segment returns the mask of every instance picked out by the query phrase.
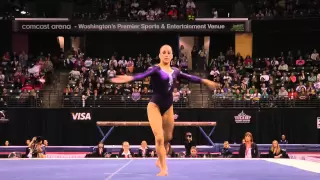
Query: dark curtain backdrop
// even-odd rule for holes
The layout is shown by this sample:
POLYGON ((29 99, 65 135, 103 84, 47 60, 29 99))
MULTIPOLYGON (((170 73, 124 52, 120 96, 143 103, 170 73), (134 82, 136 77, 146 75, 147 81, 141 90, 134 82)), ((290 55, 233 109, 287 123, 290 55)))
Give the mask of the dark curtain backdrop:
POLYGON ((235 50, 235 34, 233 33, 215 33, 211 35, 210 36, 210 43, 209 47, 210 47, 209 57, 212 58, 216 58, 218 55, 219 57, 220 52, 222 52, 225 54, 231 45, 235 50))
POLYGON ((11 52, 12 50, 12 35, 11 37, 12 31, 12 25, 11 21, 0 21, 0 25, 1 29, 0 37, 1 41, 0 46, 0 50, 1 58, 5 51, 6 52, 11 52))
POLYGON ((320 31, 320 27, 319 18, 312 18, 308 19, 281 20, 267 20, 263 21, 259 20, 253 20, 251 26, 252 24, 253 38, 253 54, 255 57, 270 56, 279 56, 282 50, 286 55, 289 49, 295 54, 297 50, 301 50, 303 54, 310 53, 312 52, 314 48, 319 49, 319 45, 320 37, 319 35, 320 31))
POLYGON ((178 34, 174 33, 134 33, 124 32, 122 33, 87 33, 85 41, 86 43, 85 51, 88 56, 97 57, 111 57, 115 51, 119 57, 123 55, 127 57, 136 57, 139 53, 144 54, 150 53, 153 57, 159 55, 159 49, 162 45, 167 44, 171 45, 176 54, 178 52, 179 44, 179 39, 178 34))
POLYGON ((253 51, 254 57, 275 56, 277 57, 280 56, 280 52, 284 52, 286 56, 290 49, 295 56, 297 50, 301 50, 302 54, 304 55, 307 53, 312 53, 314 49, 320 49, 320 43, 319 45, 320 39, 319 32, 299 32, 291 31, 293 32, 288 31, 280 32, 267 32, 258 32, 253 34, 253 51))
MULTIPOLYGON (((93 145, 98 143, 102 138, 95 124, 96 121, 147 121, 146 108, 130 108, 126 109, 118 108, 70 109, 29 109, 8 109, 6 117, 10 119, 9 123, 0 123, 0 141, 2 144, 5 140, 9 140, 13 145, 23 145, 26 140, 38 135, 42 136, 49 141, 51 145, 93 145), (91 113, 92 121, 75 121, 72 119, 71 112, 89 112, 91 113)), ((301 109, 297 108, 293 109, 278 109, 272 108, 270 109, 175 109, 176 112, 179 116, 176 121, 206 121, 217 122, 217 127, 211 138, 215 143, 222 143, 227 140, 231 143, 240 143, 245 132, 252 132, 255 142, 261 144, 268 144, 275 140, 279 140, 282 134, 285 134, 291 144, 320 144, 320 131, 316 125, 317 117, 320 117, 320 113, 319 109, 301 109), (239 124, 235 123, 235 117, 243 111, 247 115, 251 116, 250 123, 244 124, 239 124)), ((105 143, 109 145, 116 145, 120 144, 124 141, 128 141, 132 144, 140 144, 141 140, 146 140, 150 144, 154 144, 154 138, 150 127, 116 127, 105 143)), ((202 135, 197 127, 176 127, 174 133, 172 144, 179 145, 183 144, 184 134, 189 131, 193 133, 193 137, 198 145, 208 145, 207 141, 202 135)), ((212 128, 204 127, 204 129, 208 134, 212 128)), ((109 128, 103 127, 105 134, 109 128)))
POLYGON ((30 33, 29 36, 29 53, 30 53, 36 56, 37 55, 41 52, 43 52, 45 56, 46 55, 49 53, 51 53, 51 55, 59 55, 60 51, 60 47, 57 38, 59 35, 60 34, 50 33, 30 33))
POLYGON ((29 43, 28 37, 30 36, 26 33, 12 33, 12 51, 15 52, 19 53, 19 52, 23 51, 27 53, 29 52, 29 48, 28 41, 29 43))

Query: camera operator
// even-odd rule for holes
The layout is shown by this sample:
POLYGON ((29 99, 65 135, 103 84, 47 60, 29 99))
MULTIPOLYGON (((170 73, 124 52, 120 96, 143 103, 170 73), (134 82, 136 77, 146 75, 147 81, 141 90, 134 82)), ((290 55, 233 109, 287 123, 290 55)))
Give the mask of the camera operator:
POLYGON ((42 145, 42 141, 41 137, 34 137, 30 143, 29 145, 30 151, 27 157, 30 158, 44 158, 43 152, 44 150, 42 145))
POLYGON ((193 141, 191 132, 187 132, 185 135, 185 146, 186 156, 190 156, 191 154, 191 147, 196 146, 196 143, 193 141))

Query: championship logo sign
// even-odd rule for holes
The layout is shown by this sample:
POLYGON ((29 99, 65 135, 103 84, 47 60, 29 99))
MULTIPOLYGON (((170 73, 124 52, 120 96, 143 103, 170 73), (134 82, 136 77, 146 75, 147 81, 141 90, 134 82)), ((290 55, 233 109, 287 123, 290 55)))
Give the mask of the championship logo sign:
POLYGON ((243 111, 236 116, 234 116, 236 124, 237 123, 250 123, 251 121, 251 116, 248 115, 243 112, 245 111, 243 111))

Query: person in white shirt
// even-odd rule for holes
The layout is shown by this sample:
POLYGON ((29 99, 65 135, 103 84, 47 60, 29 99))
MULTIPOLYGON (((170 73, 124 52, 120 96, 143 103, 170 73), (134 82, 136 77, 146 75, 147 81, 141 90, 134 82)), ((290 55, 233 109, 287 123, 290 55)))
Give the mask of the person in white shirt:
POLYGON ((311 59, 313 60, 317 60, 317 59, 319 56, 319 54, 315 48, 313 52, 311 55, 311 59))
POLYGON ((228 71, 223 77, 223 80, 227 82, 227 83, 231 83, 232 79, 233 78, 229 75, 228 71))
POLYGON ((174 90, 172 94, 173 94, 173 100, 174 102, 178 102, 180 98, 180 94, 178 90, 176 89, 178 88, 174 88, 174 90))
POLYGON ((266 82, 269 81, 270 78, 269 75, 268 76, 264 70, 263 73, 260 77, 260 81, 262 82, 266 82))
POLYGON ((139 2, 138 4, 137 0, 133 0, 132 4, 131 2, 131 7, 136 8, 140 7, 139 6, 139 2))
POLYGON ((85 67, 89 68, 90 67, 91 67, 93 63, 91 58, 87 58, 84 63, 85 67))
POLYGON ((140 9, 137 14, 141 19, 144 19, 146 17, 147 13, 144 9, 140 9))
POLYGON ((122 143, 122 148, 119 153, 119 157, 126 158, 132 158, 134 154, 132 153, 130 149, 130 145, 129 142, 125 141, 122 143))
POLYGON ((163 13, 162 12, 161 8, 156 8, 155 11, 155 15, 157 16, 159 16, 163 13))
POLYGON ((5 81, 5 76, 2 72, 1 70, 0 73, 0 81, 3 82, 5 81))
POLYGON ((195 9, 196 7, 195 2, 194 4, 193 0, 188 0, 187 5, 186 3, 186 8, 190 8, 195 9))
POLYGON ((286 62, 282 61, 281 62, 281 63, 278 68, 279 71, 288 71, 288 65, 284 63, 286 62))
POLYGON ((103 84, 105 79, 102 75, 101 73, 98 79, 98 82, 101 84, 103 84))
POLYGON ((279 66, 279 61, 274 57, 270 63, 272 64, 270 65, 274 67, 275 66, 279 66))
POLYGON ((107 72, 108 78, 112 78, 116 76, 116 71, 111 67, 107 72))
POLYGON ((71 77, 75 79, 79 79, 80 77, 80 71, 79 71, 75 69, 76 70, 73 70, 69 73, 71 77))
POLYGON ((287 90, 283 87, 282 86, 278 94, 278 95, 280 99, 288 98, 288 94, 287 90))
POLYGON ((124 56, 122 56, 121 61, 120 59, 117 63, 118 66, 122 67, 126 67, 127 63, 127 61, 126 61, 124 56))
POLYGON ((149 21, 154 20, 155 20, 155 11, 151 8, 150 8, 147 15, 147 20, 151 20, 149 21))
POLYGON ((302 90, 303 87, 305 90, 307 89, 305 85, 303 85, 303 82, 299 82, 299 86, 296 87, 296 92, 300 93, 302 90))
POLYGON ((218 18, 218 11, 214 8, 213 7, 212 12, 213 18, 218 18))
POLYGON ((112 67, 116 68, 118 66, 118 62, 113 55, 109 63, 109 67, 112 67))
POLYGON ((219 70, 215 67, 211 70, 210 75, 214 77, 212 78, 215 78, 220 75, 220 74, 219 70))

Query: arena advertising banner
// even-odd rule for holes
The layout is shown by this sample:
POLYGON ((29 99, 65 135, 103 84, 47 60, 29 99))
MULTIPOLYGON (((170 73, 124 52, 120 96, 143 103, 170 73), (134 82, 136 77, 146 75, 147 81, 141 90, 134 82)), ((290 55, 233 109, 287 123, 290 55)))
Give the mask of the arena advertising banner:
POLYGON ((80 110, 82 109, 78 109, 75 111, 71 111, 71 117, 73 121, 91 121, 92 119, 92 112, 90 110, 86 109, 80 110))
POLYGON ((13 31, 16 32, 154 32, 219 32, 245 32, 249 31, 249 26, 246 26, 246 21, 219 20, 211 21, 170 21, 166 22, 158 21, 146 21, 120 22, 98 21, 44 21, 46 20, 39 21, 33 20, 17 20, 13 21, 13 31))

